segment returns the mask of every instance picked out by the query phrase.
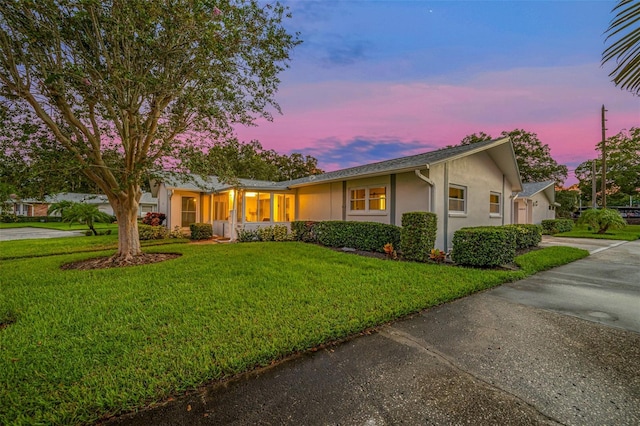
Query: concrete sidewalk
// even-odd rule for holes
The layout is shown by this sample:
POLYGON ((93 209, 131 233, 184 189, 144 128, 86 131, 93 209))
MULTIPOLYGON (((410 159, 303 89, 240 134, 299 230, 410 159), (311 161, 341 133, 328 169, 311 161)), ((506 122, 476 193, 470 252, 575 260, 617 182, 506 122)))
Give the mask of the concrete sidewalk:
MULTIPOLYGON (((640 292, 640 241, 612 246, 587 258, 532 277, 538 282, 520 281, 427 310, 410 318, 381 327, 375 332, 317 352, 296 357, 271 368, 260 370, 221 384, 216 384, 152 409, 113 420, 113 424, 148 425, 215 425, 224 424, 301 425, 390 425, 394 424, 437 425, 465 424, 484 425, 508 424, 513 425, 563 424, 568 425, 640 425, 640 332, 603 325, 597 316, 584 319, 527 303, 528 295, 545 286, 566 285, 573 290, 597 288, 602 294, 619 292, 622 286, 628 298, 638 297, 640 292), (625 271, 619 276, 613 273, 617 270, 625 271)), ((581 298, 572 290, 553 294, 554 303, 568 305, 581 298)), ((606 311, 621 318, 630 313, 630 323, 638 322, 640 311, 615 313, 606 311)))

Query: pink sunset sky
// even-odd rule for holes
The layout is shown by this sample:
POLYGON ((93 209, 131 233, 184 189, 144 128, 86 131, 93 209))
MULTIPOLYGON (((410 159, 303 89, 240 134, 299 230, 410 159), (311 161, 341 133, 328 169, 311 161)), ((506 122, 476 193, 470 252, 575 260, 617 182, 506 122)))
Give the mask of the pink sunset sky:
POLYGON ((573 1, 505 1, 427 2, 342 1, 338 2, 291 2, 293 19, 286 24, 299 33, 303 43, 293 54, 289 69, 285 72, 276 98, 282 108, 283 115, 275 114, 273 122, 258 121, 256 127, 236 129, 241 140, 258 139, 265 148, 284 153, 300 152, 318 158, 320 167, 327 171, 423 152, 458 143, 465 135, 482 131, 497 138, 501 132, 518 128, 536 133, 543 144, 548 144, 556 161, 569 167, 568 185, 576 182, 572 171, 577 165, 596 156, 595 145, 601 138, 600 108, 604 104, 607 109, 607 137, 640 125, 640 98, 615 87, 608 76, 609 67, 600 67, 600 57, 614 1, 583 2, 573 1))

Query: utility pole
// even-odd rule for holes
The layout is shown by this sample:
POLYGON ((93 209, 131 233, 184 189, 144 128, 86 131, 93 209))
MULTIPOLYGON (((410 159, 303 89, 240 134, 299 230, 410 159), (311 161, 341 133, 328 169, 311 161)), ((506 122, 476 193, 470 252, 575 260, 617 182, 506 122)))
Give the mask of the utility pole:
POLYGON ((606 121, 605 114, 607 111, 604 105, 602 105, 601 113, 602 135, 602 208, 606 209, 607 206, 606 201, 606 190, 607 186, 606 181, 606 132, 605 123, 606 121))
POLYGON ((596 187, 597 183, 596 174, 596 159, 594 159, 592 163, 592 208, 595 209, 597 208, 597 189, 596 187))

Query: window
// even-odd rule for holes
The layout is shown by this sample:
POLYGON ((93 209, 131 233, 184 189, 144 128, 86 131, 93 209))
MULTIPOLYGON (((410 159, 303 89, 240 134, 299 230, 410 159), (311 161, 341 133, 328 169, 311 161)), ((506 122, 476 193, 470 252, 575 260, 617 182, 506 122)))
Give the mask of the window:
POLYGON ((449 185, 449 213, 466 213, 466 187, 454 185, 449 185))
POLYGON ((274 194, 274 222, 291 222, 294 218, 294 196, 290 194, 274 194))
POLYGON ((369 188, 369 210, 375 210, 382 211, 386 210, 386 187, 379 187, 377 188, 369 188))
POLYGON ((366 189, 353 189, 349 192, 351 193, 350 202, 350 210, 355 211, 359 211, 357 210, 363 211, 367 208, 365 207, 366 199, 366 189))
POLYGON ((196 222, 196 197, 186 197, 182 196, 182 227, 187 227, 191 224, 196 222))
POLYGON ((386 211, 386 187, 381 187, 354 188, 350 190, 350 211, 354 212, 373 213, 386 211))
POLYGON ((497 216, 501 215, 501 193, 491 192, 490 194, 489 207, 490 215, 497 216))
POLYGON ((229 215, 229 204, 228 202, 229 198, 228 194, 224 193, 225 194, 218 194, 213 197, 214 201, 214 220, 219 221, 227 220, 229 215))
POLYGON ((271 193, 246 192, 245 197, 246 221, 249 222, 267 222, 271 221, 271 193))

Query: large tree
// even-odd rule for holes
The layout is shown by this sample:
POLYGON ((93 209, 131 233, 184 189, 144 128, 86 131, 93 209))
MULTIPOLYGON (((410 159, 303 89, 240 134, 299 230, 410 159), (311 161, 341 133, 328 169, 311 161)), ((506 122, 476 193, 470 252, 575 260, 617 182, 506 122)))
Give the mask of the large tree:
POLYGON ((636 95, 640 95, 640 0, 620 0, 612 11, 617 14, 606 31, 607 41, 612 43, 603 51, 602 64, 615 60, 615 66, 610 75, 615 85, 636 95))
POLYGON ((258 117, 271 118, 270 107, 280 110, 274 99, 279 81, 278 75, 286 66, 290 51, 300 41, 285 30, 282 23, 289 13, 281 4, 265 4, 250 0, 12 0, 2 2, 0 8, 0 95, 5 117, 28 119, 29 112, 42 123, 81 171, 106 194, 118 219, 119 248, 112 262, 125 265, 141 255, 136 221, 142 181, 159 168, 163 160, 177 156, 185 143, 212 143, 218 136, 228 134, 233 123, 251 124, 258 117))
MULTIPOLYGON (((637 198, 640 194, 640 127, 636 127, 626 131, 622 131, 606 140, 607 160, 607 194, 608 204, 617 205, 624 205, 628 203, 629 197, 637 198)), ((576 167, 575 174, 579 181, 579 187, 584 199, 590 202, 592 198, 592 174, 593 160, 588 160, 576 167)), ((596 145, 596 150, 600 153, 596 162, 596 189, 601 188, 601 163, 602 141, 596 145)))
POLYGON ((215 175, 223 181, 232 182, 237 178, 243 178, 273 181, 284 181, 321 173, 324 172, 317 167, 317 159, 309 155, 305 156, 299 153, 288 155, 280 154, 273 150, 265 150, 259 142, 254 140, 248 143, 242 143, 235 139, 229 139, 209 148, 207 152, 197 149, 192 149, 188 156, 188 160, 185 164, 191 171, 203 175, 215 175))
MULTIPOLYGON (((549 180, 554 180, 558 185, 562 184, 567 177, 568 170, 566 166, 558 164, 551 156, 549 145, 541 143, 536 133, 524 131, 526 130, 516 129, 508 132, 503 130, 500 137, 510 137, 512 142, 521 178, 523 182, 539 182, 549 180)), ((494 139, 490 135, 483 132, 479 132, 464 137, 461 141, 460 145, 465 145, 494 139)))

